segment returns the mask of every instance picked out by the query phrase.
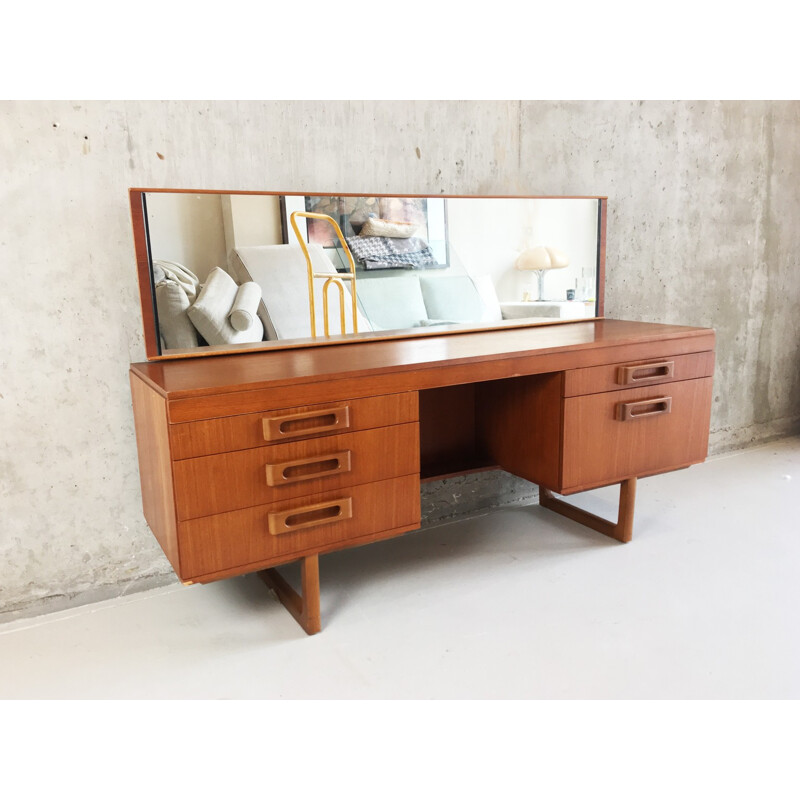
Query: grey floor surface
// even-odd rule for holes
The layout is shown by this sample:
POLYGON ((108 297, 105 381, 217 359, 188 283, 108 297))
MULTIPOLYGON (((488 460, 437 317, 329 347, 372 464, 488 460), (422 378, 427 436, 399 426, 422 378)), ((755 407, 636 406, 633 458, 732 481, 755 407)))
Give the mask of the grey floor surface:
MULTIPOLYGON (((800 439, 794 438, 714 458, 691 469, 639 481, 634 540, 624 546, 534 505, 497 510, 478 517, 321 558, 323 633, 308 638, 255 575, 202 586, 174 586, 0 626, 0 698, 87 698, 528 699, 796 699, 800 691, 800 439)), ((615 491, 603 490, 583 496, 586 508, 613 516, 615 491)))

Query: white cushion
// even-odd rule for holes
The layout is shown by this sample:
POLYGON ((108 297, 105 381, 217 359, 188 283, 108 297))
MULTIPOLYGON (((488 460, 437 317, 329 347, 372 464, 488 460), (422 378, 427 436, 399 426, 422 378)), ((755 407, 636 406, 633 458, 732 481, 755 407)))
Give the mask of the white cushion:
POLYGON ((359 236, 364 237, 410 238, 420 225, 402 221, 397 221, 387 220, 375 217, 372 217, 367 219, 359 232, 359 236))
POLYGON ((190 303, 184 290, 176 281, 164 279, 155 286, 159 333, 167 349, 189 349, 198 347, 198 340, 197 333, 187 314, 190 303))
POLYGON ((357 294, 360 304, 375 329, 382 330, 394 330, 411 328, 419 325, 420 321, 428 318, 419 280, 415 274, 388 277, 383 275, 362 280, 358 283, 357 294))
POLYGON ((465 275, 438 277, 420 276, 420 282, 427 315, 430 319, 457 320, 461 322, 471 322, 479 320, 483 313, 483 306, 479 295, 470 277, 465 275))
POLYGON ((254 282, 250 281, 239 286, 229 316, 229 320, 233 328, 238 331, 246 331, 252 326, 257 318, 257 311, 262 295, 261 287, 254 282))
POLYGON ((244 331, 238 331, 233 328, 228 319, 238 288, 232 278, 221 268, 218 267, 212 270, 195 303, 189 309, 187 313, 193 324, 209 345, 233 344, 262 341, 263 337, 263 327, 261 321, 257 318, 252 326, 244 331))
POLYGON ((428 317, 433 319, 485 324, 502 320, 502 315, 494 288, 490 276, 481 276, 474 278, 468 275, 433 276, 421 275, 420 282, 428 317))

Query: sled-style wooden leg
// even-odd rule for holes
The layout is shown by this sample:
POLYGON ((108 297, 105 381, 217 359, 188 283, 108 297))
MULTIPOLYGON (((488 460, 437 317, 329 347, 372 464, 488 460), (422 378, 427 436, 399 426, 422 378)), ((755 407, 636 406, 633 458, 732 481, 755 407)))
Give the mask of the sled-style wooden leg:
POLYGON ((301 594, 297 593, 286 581, 275 568, 269 568, 258 573, 267 586, 275 591, 279 600, 287 609, 297 621, 307 634, 312 635, 321 631, 319 567, 318 554, 301 558, 301 594))
POLYGON ((540 505, 621 542, 626 543, 632 540, 636 486, 637 478, 631 478, 620 483, 620 493, 618 517, 617 522, 613 523, 554 497, 552 493, 544 487, 539 486, 539 501, 540 505))

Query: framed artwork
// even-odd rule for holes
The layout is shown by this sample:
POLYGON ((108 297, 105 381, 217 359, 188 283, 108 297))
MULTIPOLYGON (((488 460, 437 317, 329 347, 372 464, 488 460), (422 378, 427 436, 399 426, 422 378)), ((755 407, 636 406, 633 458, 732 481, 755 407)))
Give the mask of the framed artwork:
MULTIPOLYGON (((296 238, 288 220, 293 211, 304 211, 325 214, 337 221, 359 269, 388 269, 392 268, 417 269, 446 268, 449 262, 446 217, 446 200, 442 198, 418 198, 347 196, 284 196, 281 201, 284 243, 293 243, 296 238), (362 236, 360 232, 369 218, 407 224, 413 235, 406 237, 362 236)), ((345 260, 333 227, 327 221, 299 218, 298 226, 306 241, 327 249, 334 264, 344 266, 345 260)))

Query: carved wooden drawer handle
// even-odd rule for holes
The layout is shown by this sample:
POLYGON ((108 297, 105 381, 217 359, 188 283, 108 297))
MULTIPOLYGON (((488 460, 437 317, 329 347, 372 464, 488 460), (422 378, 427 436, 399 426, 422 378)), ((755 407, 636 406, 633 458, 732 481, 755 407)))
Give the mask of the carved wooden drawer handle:
POLYGON ((352 518, 352 498, 348 497, 340 499, 278 512, 272 512, 268 514, 268 530, 271 535, 280 535, 311 527, 333 523, 352 518))
POLYGON ((319 434, 346 428, 350 426, 348 406, 333 408, 266 418, 262 419, 264 440, 272 441, 319 434))
POLYGON ((351 451, 348 450, 330 454, 295 460, 278 464, 266 464, 266 481, 268 485, 274 487, 306 480, 312 480, 340 473, 349 472, 351 468, 351 451))
POLYGON ((624 421, 670 413, 671 411, 672 397, 663 397, 641 401, 628 403, 621 403, 617 404, 616 415, 617 420, 624 421))
POLYGON ((618 367, 617 383, 621 385, 628 385, 659 380, 666 378, 673 377, 674 373, 674 360, 654 363, 631 366, 618 367))

